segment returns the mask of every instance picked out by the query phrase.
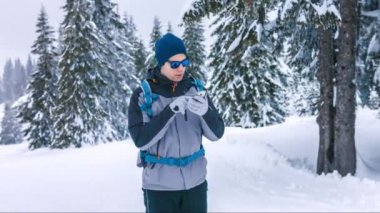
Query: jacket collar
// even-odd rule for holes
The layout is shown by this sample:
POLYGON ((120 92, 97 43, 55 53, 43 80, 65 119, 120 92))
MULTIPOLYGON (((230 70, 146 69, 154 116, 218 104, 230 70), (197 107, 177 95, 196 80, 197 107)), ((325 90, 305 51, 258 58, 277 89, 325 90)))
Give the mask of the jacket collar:
MULTIPOLYGON (((158 84, 163 85, 172 85, 176 83, 172 81, 165 76, 161 74, 160 70, 158 67, 154 67, 154 68, 148 70, 147 76, 147 80, 156 81, 158 84)), ((185 72, 183 79, 179 82, 176 82, 179 84, 184 81, 189 80, 189 76, 188 72, 185 72)))
POLYGON ((192 83, 189 75, 186 71, 183 78, 180 82, 174 82, 169 79, 165 76, 161 74, 160 70, 158 67, 154 67, 156 68, 149 69, 147 75, 147 79, 150 83, 153 92, 163 95, 167 97, 178 96, 182 94, 188 90, 192 85, 192 83))

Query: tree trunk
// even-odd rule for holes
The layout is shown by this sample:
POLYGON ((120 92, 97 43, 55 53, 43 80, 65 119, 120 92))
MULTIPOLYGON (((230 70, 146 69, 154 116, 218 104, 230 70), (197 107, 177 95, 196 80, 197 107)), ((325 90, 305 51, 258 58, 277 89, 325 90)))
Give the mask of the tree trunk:
POLYGON ((336 168, 341 175, 344 176, 350 173, 354 175, 356 171, 355 131, 355 115, 356 101, 355 93, 356 89, 355 80, 355 53, 357 14, 357 0, 341 0, 340 6, 341 16, 341 25, 339 31, 339 39, 338 37, 339 46, 338 61, 336 81, 336 107, 335 130, 335 143, 334 152, 336 168))
POLYGON ((331 29, 325 29, 321 25, 318 29, 319 42, 320 50, 318 57, 319 61, 319 68, 317 74, 317 78, 320 84, 320 91, 319 114, 317 120, 319 127, 319 146, 317 166, 317 173, 319 174, 333 172, 334 150, 334 119, 335 115, 333 103, 333 91, 334 65, 333 38, 331 29))

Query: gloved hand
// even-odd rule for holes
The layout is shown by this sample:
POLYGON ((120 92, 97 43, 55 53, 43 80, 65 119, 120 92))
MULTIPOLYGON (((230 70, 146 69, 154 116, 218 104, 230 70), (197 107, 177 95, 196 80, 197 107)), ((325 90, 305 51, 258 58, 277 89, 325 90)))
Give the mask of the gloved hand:
POLYGON ((183 114, 185 114, 185 112, 187 104, 189 97, 185 96, 181 96, 177 98, 173 101, 173 102, 169 104, 169 106, 174 113, 179 113, 179 112, 183 114))
POLYGON ((188 109, 192 112, 200 116, 203 116, 208 110, 208 103, 207 96, 203 97, 199 95, 193 96, 195 97, 190 98, 187 104, 187 109, 188 109))

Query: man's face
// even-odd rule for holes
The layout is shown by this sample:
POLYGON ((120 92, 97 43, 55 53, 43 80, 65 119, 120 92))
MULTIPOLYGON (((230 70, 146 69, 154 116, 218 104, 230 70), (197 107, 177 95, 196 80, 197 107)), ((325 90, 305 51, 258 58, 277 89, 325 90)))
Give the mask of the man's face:
POLYGON ((161 68, 161 74, 165 76, 170 80, 174 82, 178 82, 182 80, 186 69, 182 64, 176 68, 172 68, 170 65, 170 62, 176 61, 181 62, 185 59, 186 59, 186 55, 182 54, 177 54, 171 57, 170 57, 168 61, 164 63, 164 64, 161 68))

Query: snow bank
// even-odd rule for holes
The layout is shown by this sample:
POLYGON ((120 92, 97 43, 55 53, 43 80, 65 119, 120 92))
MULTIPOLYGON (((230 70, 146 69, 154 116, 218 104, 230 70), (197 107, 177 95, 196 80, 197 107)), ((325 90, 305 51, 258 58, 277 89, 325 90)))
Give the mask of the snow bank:
MULTIPOLYGON (((357 176, 341 178, 337 173, 319 176, 314 173, 318 148, 318 127, 314 117, 299 118, 295 117, 288 118, 283 124, 262 128, 251 129, 227 128, 224 138, 217 142, 204 141, 208 163, 208 174, 209 190, 208 199, 210 212, 275 211, 318 211, 380 211, 380 198, 379 145, 380 135, 378 130, 380 120, 375 118, 376 111, 359 110, 357 117, 357 148, 359 155, 357 176)), ((55 150, 43 149, 32 151, 27 151, 27 143, 0 147, 0 212, 11 212, 15 211, 28 212, 79 212, 144 212, 144 207, 141 186, 141 170, 135 166, 138 151, 130 140, 94 146, 86 146, 80 149, 55 150)))

